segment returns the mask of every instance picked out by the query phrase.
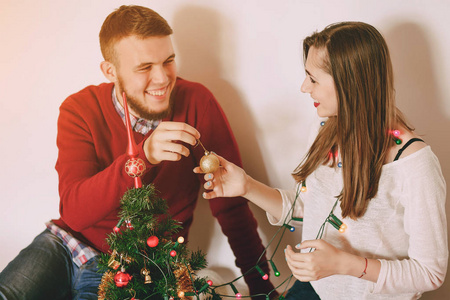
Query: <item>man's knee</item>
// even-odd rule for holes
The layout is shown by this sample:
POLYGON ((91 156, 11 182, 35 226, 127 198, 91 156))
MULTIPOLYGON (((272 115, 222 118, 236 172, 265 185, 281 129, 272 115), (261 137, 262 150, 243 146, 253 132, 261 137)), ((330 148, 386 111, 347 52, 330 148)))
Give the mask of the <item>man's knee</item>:
POLYGON ((11 300, 16 299, 48 299, 62 299, 67 296, 64 291, 70 291, 71 273, 72 264, 70 254, 60 239, 52 234, 48 231, 45 231, 37 236, 30 245, 22 250, 14 260, 10 262, 0 274, 0 295, 5 299, 11 300))

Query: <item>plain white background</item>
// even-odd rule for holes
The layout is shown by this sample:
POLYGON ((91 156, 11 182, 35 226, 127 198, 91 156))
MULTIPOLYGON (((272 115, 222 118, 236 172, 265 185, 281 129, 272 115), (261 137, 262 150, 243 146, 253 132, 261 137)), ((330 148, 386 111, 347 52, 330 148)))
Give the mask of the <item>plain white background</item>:
MULTIPOLYGON (((0 270, 43 229, 47 220, 58 217, 57 175, 54 166, 57 157, 56 138, 56 123, 59 105, 69 95, 89 85, 106 81, 100 71, 101 56, 98 41, 98 33, 105 16, 122 4, 138 4, 153 8, 169 21, 175 32, 173 36, 180 76, 203 83, 214 93, 227 114, 239 144, 246 170, 254 177, 275 187, 292 188, 294 183, 290 175, 305 153, 308 133, 317 121, 311 99, 299 91, 303 76, 301 41, 306 36, 334 22, 346 20, 364 21, 376 26, 384 35, 390 48, 394 65, 398 106, 403 110, 439 158, 446 180, 450 183, 450 87, 448 83, 450 64, 449 1, 430 0, 360 1, 285 0, 281 1, 257 0, 233 1, 228 0, 166 1, 62 1, 0 0, 0 134, 1 138, 0 175, 0 270)), ((200 201, 190 236, 192 249, 200 248, 207 252, 210 266, 230 280, 238 276, 232 253, 216 222, 211 216, 206 201, 200 201)), ((278 229, 267 224, 264 212, 252 205, 265 245, 278 229)), ((425 294, 423 299, 442 299, 450 297, 450 280, 439 290, 425 294)), ((279 282, 289 274, 280 248, 274 257, 282 275, 279 282)), ((300 235, 298 231, 286 235, 280 247, 299 242, 300 235)), ((269 255, 275 251, 274 247, 269 247, 269 255)))

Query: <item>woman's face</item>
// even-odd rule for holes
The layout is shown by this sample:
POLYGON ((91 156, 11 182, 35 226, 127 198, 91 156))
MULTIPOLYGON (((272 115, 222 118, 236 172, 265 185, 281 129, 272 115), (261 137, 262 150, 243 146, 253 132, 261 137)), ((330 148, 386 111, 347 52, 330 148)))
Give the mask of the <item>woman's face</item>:
POLYGON ((320 117, 331 117, 337 115, 338 107, 337 95, 333 78, 323 68, 323 58, 327 55, 325 49, 318 49, 312 46, 309 50, 305 66, 305 71, 307 75, 301 87, 301 91, 304 93, 309 93, 314 102, 314 106, 317 108, 317 112, 320 117))

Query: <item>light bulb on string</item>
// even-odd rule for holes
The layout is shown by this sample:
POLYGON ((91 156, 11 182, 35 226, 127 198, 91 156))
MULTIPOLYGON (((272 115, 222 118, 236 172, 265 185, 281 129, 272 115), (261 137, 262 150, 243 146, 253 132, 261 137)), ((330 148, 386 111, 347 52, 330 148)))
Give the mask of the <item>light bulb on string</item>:
POLYGON ((208 288, 209 288, 210 285, 208 283, 204 284, 199 290, 198 293, 202 293, 204 291, 208 288))
POLYGON ((269 276, 257 265, 255 267, 258 272, 262 277, 263 280, 268 280, 269 276))
POLYGON ((302 181, 302 186, 300 190, 302 191, 300 192, 306 192, 307 190, 305 181, 302 181))
POLYGON ((289 229, 289 231, 294 232, 295 231, 295 227, 292 226, 287 224, 283 224, 283 226, 289 229))
POLYGON ((230 286, 235 294, 236 299, 240 299, 242 298, 242 294, 240 293, 239 292, 233 284, 234 283, 230 283, 230 286))
POLYGON ((123 222, 124 222, 124 218, 121 218, 113 229, 115 233, 116 231, 116 233, 120 232, 120 228, 123 222))
POLYGON ((400 138, 401 133, 400 130, 390 130, 389 132, 393 137, 393 139, 397 145, 398 145, 402 144, 402 140, 400 138))
POLYGON ((269 262, 271 265, 274 272, 274 275, 277 277, 281 276, 280 275, 280 273, 276 267, 273 261, 271 260, 269 260, 269 262))
POLYGON ((341 233, 344 233, 347 228, 346 224, 345 224, 340 220, 332 213, 331 212, 327 220, 327 221, 341 233))
POLYGON ((180 236, 177 240, 172 248, 172 249, 176 249, 179 245, 180 244, 184 243, 184 237, 180 236))

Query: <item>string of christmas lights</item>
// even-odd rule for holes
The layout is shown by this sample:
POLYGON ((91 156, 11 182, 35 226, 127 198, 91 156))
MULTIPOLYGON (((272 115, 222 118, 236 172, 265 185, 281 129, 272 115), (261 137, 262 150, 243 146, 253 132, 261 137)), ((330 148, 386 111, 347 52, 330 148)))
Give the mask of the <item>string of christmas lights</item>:
MULTIPOLYGON (((165 281, 165 288, 164 299, 168 300, 173 294, 169 289, 168 276, 175 275, 177 281, 188 282, 186 286, 180 287, 178 283, 178 292, 176 296, 180 299, 187 297, 195 297, 199 299, 201 293, 210 294, 213 299, 229 297, 239 299, 260 296, 265 296, 266 300, 270 300, 270 295, 285 285, 284 290, 278 298, 282 299, 293 278, 292 274, 285 279, 268 294, 243 295, 239 292, 234 283, 251 272, 258 272, 263 280, 268 280, 269 276, 262 269, 260 265, 264 263, 262 260, 270 246, 275 242, 275 249, 267 261, 270 265, 276 277, 281 275, 276 266, 273 259, 277 252, 286 231, 294 232, 296 228, 288 223, 292 221, 303 222, 303 218, 294 217, 294 207, 301 193, 307 193, 306 180, 297 185, 294 201, 281 225, 262 252, 255 265, 244 274, 226 283, 214 286, 211 280, 203 280, 199 283, 195 278, 189 265, 184 261, 178 263, 176 250, 185 240, 181 237, 174 243, 168 251, 167 259, 165 263, 167 267, 167 273, 161 269, 159 265, 145 254, 141 253, 137 247, 138 252, 144 259, 144 266, 146 261, 154 264, 163 276, 165 281), (230 287, 234 295, 216 293, 217 289, 225 286, 230 287), (178 264, 178 269, 174 271, 170 264, 178 264), (194 289, 194 285, 201 288, 194 289)), ((136 144, 132 135, 125 93, 123 95, 127 129, 129 138, 127 152, 130 157, 126 164, 125 169, 128 175, 134 178, 136 190, 142 189, 142 183, 140 177, 145 169, 145 164, 137 158, 136 144)), ((101 288, 104 292, 110 282, 114 280, 117 287, 124 287, 132 280, 132 276, 119 270, 116 275, 111 271, 106 271, 102 280, 101 288)), ((315 239, 322 239, 325 227, 328 223, 343 234, 348 226, 333 214, 339 200, 336 199, 331 211, 319 229, 315 239)), ((206 172, 213 172, 218 166, 218 162, 210 160, 216 156, 210 154, 203 146, 200 141, 197 142, 205 149, 205 155, 202 159, 201 168, 206 172)), ((115 234, 119 234, 121 225, 125 222, 128 230, 134 229, 131 223, 131 218, 122 216, 114 229, 115 234)), ((122 260, 127 258, 120 254, 120 263, 114 260, 117 253, 112 252, 108 265, 115 270, 120 266, 124 269, 122 260)), ((152 248, 157 246, 160 240, 155 236, 150 236, 147 240, 147 245, 152 248)), ((401 144, 400 131, 392 129, 391 133, 396 144, 401 144)), ((145 266, 141 271, 141 275, 145 277, 145 283, 152 283, 151 278, 145 266)), ((132 287, 129 291, 132 296, 130 299, 135 300, 136 292, 132 287)), ((330 158, 336 159, 338 155, 330 152, 330 158)), ((339 162, 337 166, 341 169, 343 163, 339 162)), ((319 125, 323 126, 326 122, 322 121, 319 125)), ((311 247, 310 252, 315 250, 311 247)), ((173 295, 169 299, 174 299, 173 295)))
MULTIPOLYGON (((267 260, 270 264, 276 277, 281 276, 273 261, 273 258, 277 251, 286 230, 294 232, 296 228, 288 224, 292 221, 296 221, 303 222, 303 218, 294 217, 294 207, 301 193, 307 192, 306 181, 303 181, 297 185, 296 193, 294 201, 282 225, 271 239, 258 260, 256 265, 244 274, 229 282, 219 285, 213 287, 213 289, 229 285, 235 294, 234 297, 238 299, 265 295, 267 300, 271 299, 269 295, 286 283, 286 287, 279 297, 281 300, 285 297, 282 296, 286 291, 293 276, 292 274, 289 276, 280 284, 267 294, 262 294, 243 296, 236 288, 233 283, 240 279, 249 273, 256 270, 261 275, 263 279, 268 280, 268 275, 263 272, 259 266, 261 260, 263 256, 267 251, 268 247, 272 244, 275 238, 280 235, 274 251, 270 258, 267 260)), ((345 232, 348 226, 340 220, 334 213, 334 211, 339 201, 339 198, 337 198, 329 214, 319 229, 315 239, 322 239, 326 225, 329 224, 341 233, 345 232)), ((394 142, 398 145, 402 144, 402 140, 400 138, 401 132, 398 130, 390 130, 389 133, 393 138, 394 142)), ((330 152, 330 159, 335 159, 338 157, 338 153, 334 153, 330 152)), ((342 161, 337 163, 338 168, 342 168, 342 161)), ((221 294, 219 295, 223 297, 232 297, 234 296, 221 294)), ((325 125, 325 120, 320 123, 321 127, 325 125)), ((312 252, 315 249, 311 248, 308 252, 312 252)))

